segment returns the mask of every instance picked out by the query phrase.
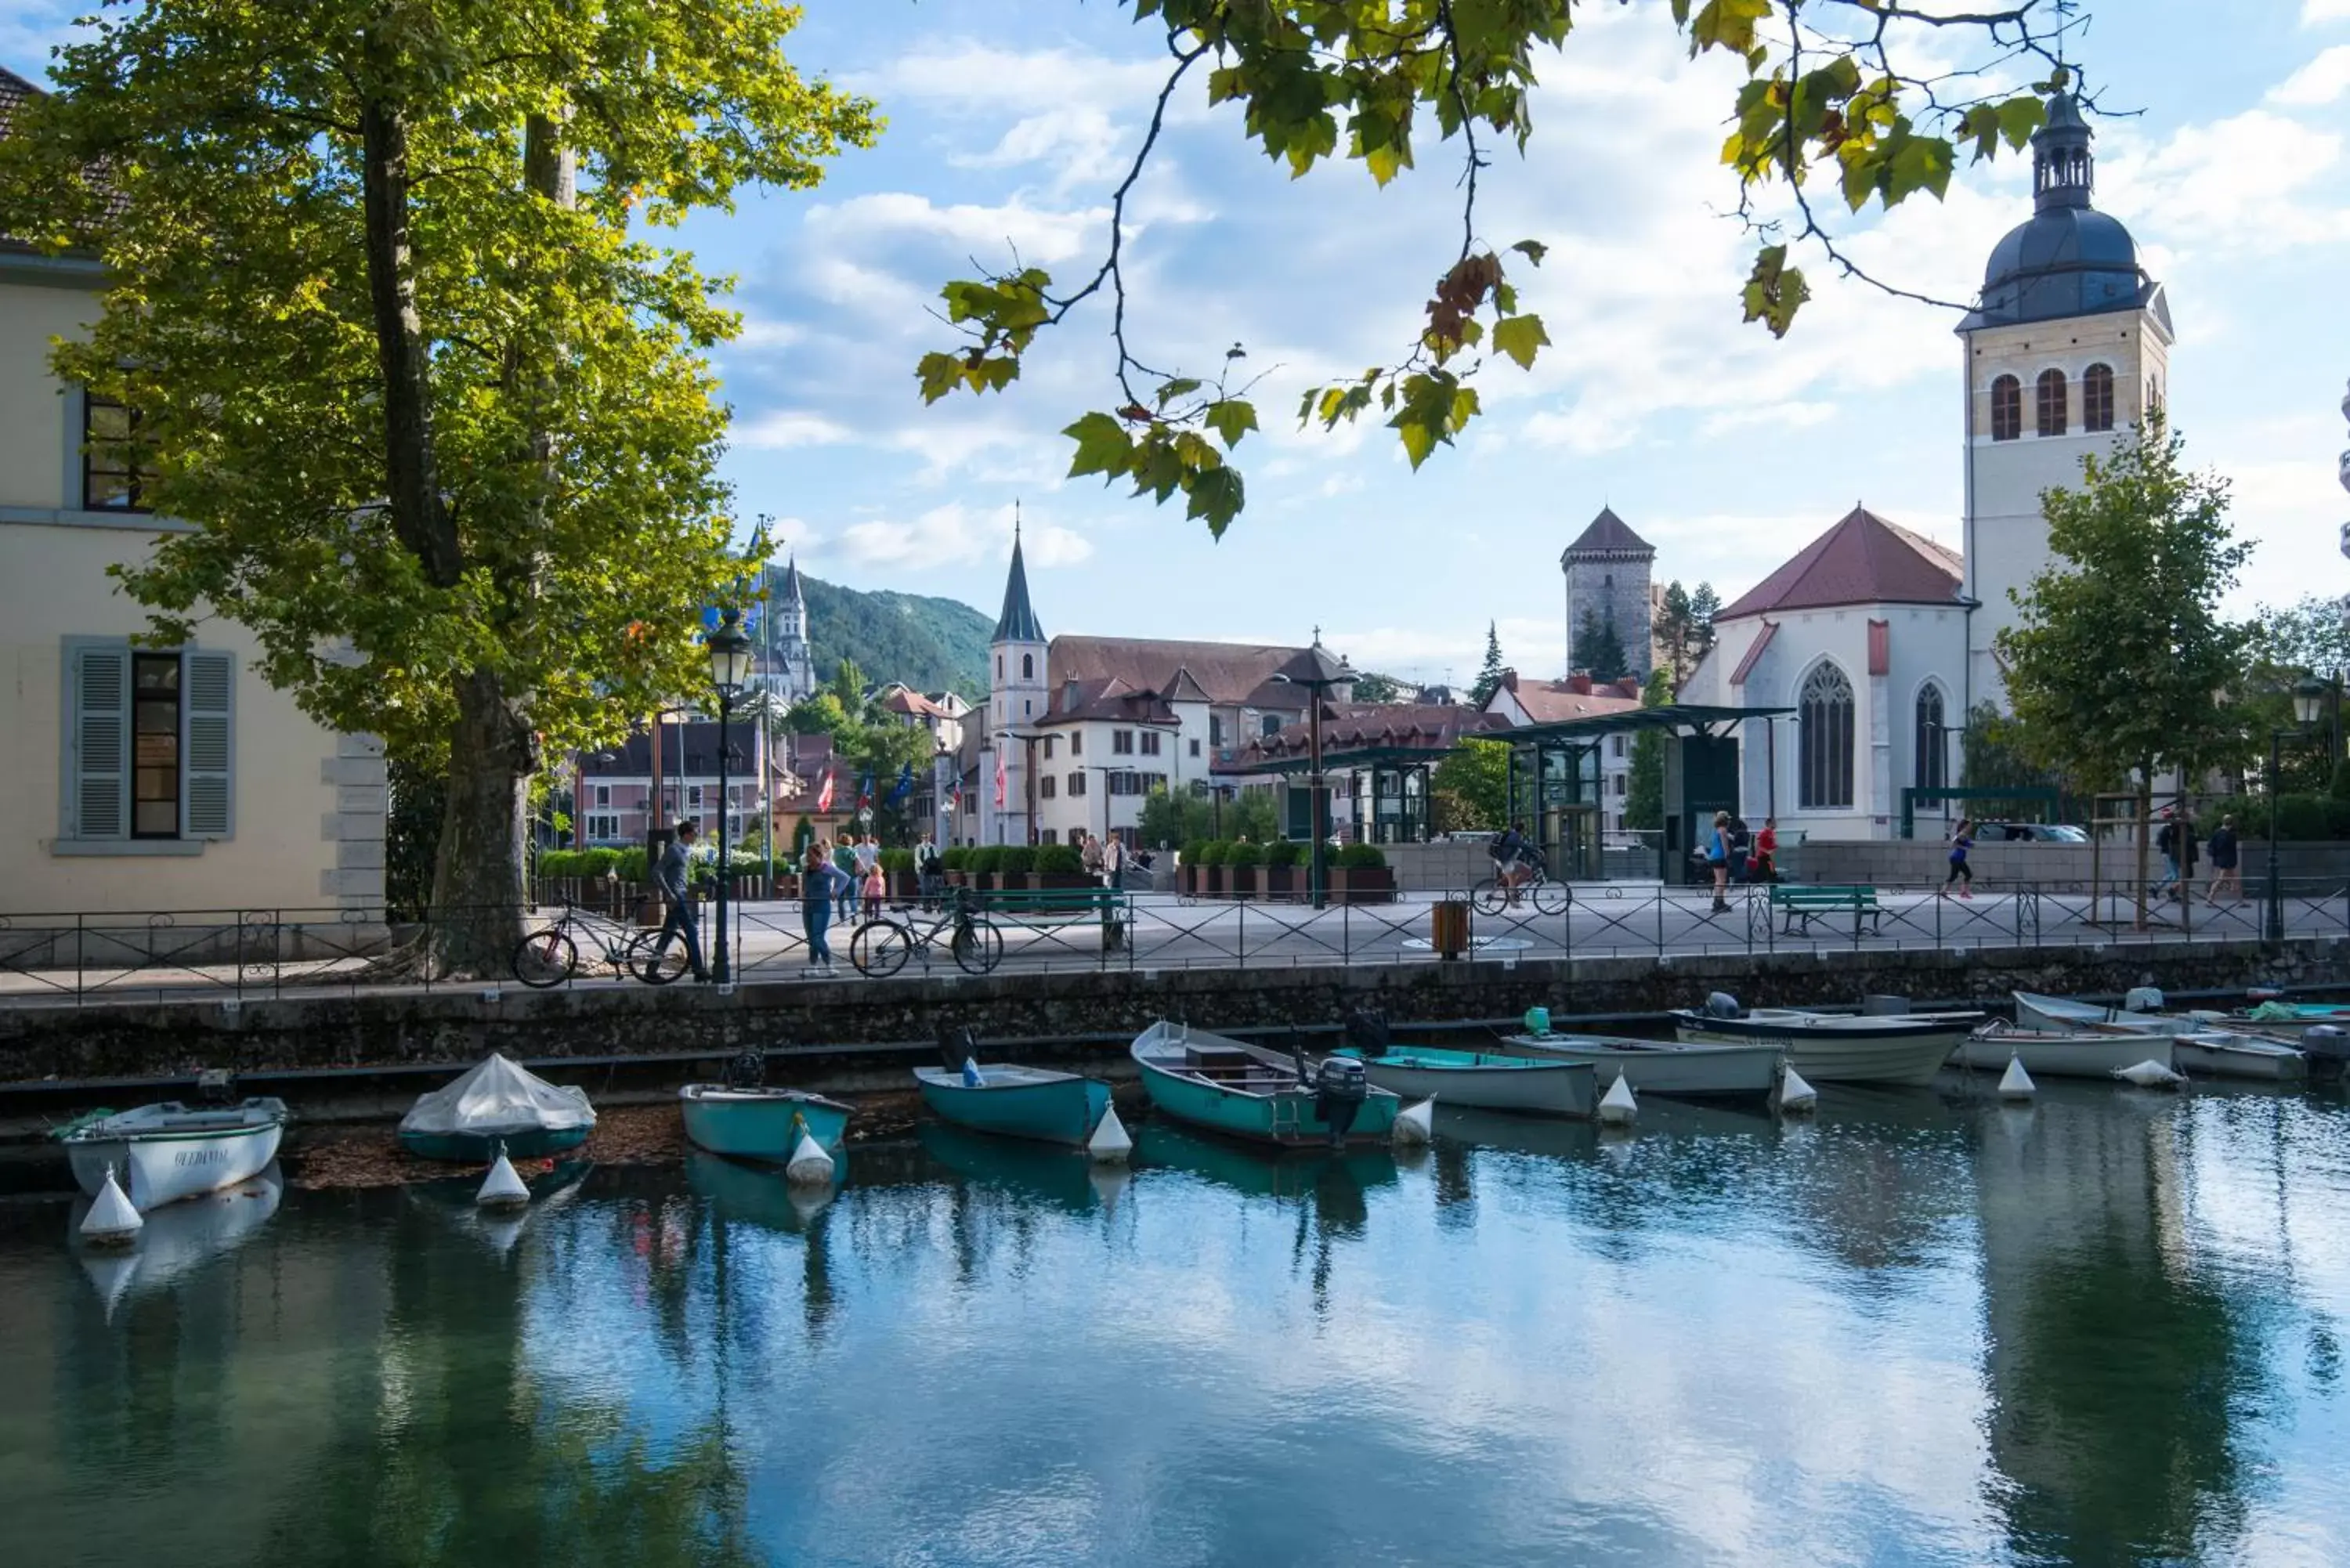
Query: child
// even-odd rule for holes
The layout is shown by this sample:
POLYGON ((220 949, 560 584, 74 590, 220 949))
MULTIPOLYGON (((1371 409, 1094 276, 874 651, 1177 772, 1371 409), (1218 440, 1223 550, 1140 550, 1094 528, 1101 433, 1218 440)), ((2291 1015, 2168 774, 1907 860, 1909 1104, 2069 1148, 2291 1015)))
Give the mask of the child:
POLYGON ((878 918, 881 915, 887 891, 886 875, 877 860, 867 870, 862 885, 864 919, 870 919, 878 918))
POLYGON ((1972 826, 1970 819, 1961 818, 1954 827, 1949 857, 1950 874, 1940 891, 1944 897, 1950 896, 1950 885, 1962 882, 1958 897, 1963 899, 1971 899, 1972 877, 1967 857, 1972 842, 1972 826))

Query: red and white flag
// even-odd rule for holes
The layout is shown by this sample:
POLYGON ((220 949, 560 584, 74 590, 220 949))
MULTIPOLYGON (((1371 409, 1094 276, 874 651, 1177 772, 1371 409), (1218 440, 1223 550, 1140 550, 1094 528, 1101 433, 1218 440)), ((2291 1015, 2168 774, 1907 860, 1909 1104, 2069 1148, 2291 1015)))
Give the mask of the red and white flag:
POLYGON ((835 794, 835 775, 829 769, 827 774, 815 807, 818 815, 829 813, 833 808, 835 794))
POLYGON ((1003 755, 999 752, 996 757, 994 777, 994 806, 999 811, 1004 810, 1007 803, 1007 773, 1003 755))

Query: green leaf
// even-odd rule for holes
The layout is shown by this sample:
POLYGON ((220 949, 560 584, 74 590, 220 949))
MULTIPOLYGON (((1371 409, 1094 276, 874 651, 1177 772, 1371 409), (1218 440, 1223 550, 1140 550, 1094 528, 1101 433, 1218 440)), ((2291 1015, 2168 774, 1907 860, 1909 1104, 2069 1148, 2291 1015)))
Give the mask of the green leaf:
POLYGON ((1784 337, 1802 305, 1809 298, 1808 286, 1800 269, 1786 266, 1787 246, 1780 244, 1762 248, 1742 294, 1746 322, 1762 321, 1776 337, 1784 337))
POLYGON ((1542 243, 1532 239, 1524 239, 1510 246, 1511 251, 1524 254, 1532 265, 1539 266, 1546 255, 1548 247, 1542 243))
POLYGON ((1063 431, 1077 445, 1067 474, 1072 478, 1096 472, 1115 478, 1127 472, 1135 443, 1121 421, 1110 413, 1093 410, 1063 431))
POLYGON ((1525 314, 1503 318, 1492 329, 1492 347, 1517 363, 1522 369, 1532 369, 1540 348, 1550 344, 1542 318, 1536 315, 1525 314))
POLYGON ((1416 471, 1433 451, 1438 440, 1437 432, 1424 421, 1399 414, 1393 425, 1398 431, 1412 468, 1416 471))
POLYGON ((963 383, 963 362, 959 356, 942 352, 934 352, 923 355, 918 364, 917 375, 925 404, 936 403, 963 383))
POLYGON ((1221 400, 1209 405, 1202 416, 1208 426, 1216 431, 1229 450, 1236 447, 1246 432, 1259 428, 1255 410, 1251 403, 1237 400, 1221 400))
POLYGON ((1244 507, 1244 486, 1239 471, 1227 467, 1222 467, 1196 473, 1186 486, 1189 495, 1187 517, 1206 520, 1212 536, 1220 540, 1231 523, 1244 507))
POLYGON ((1202 383, 1196 379, 1176 378, 1168 380, 1159 387, 1156 395, 1157 406, 1163 410, 1172 401, 1199 389, 1202 383))

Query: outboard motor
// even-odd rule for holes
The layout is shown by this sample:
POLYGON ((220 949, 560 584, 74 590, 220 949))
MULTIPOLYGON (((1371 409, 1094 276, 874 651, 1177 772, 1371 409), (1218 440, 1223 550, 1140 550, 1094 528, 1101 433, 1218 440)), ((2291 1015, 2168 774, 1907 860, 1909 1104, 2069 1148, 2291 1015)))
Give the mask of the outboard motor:
POLYGON ((2166 1005, 2164 994, 2159 989, 2149 985, 2132 988, 2126 992, 2122 1003, 2122 1010, 2130 1012, 2159 1012, 2166 1005))
POLYGON ((764 1086, 766 1075, 765 1053, 754 1047, 746 1047, 729 1061, 725 1073, 725 1080, 728 1086, 739 1090, 755 1089, 764 1086))
POLYGON ((2350 1032, 2337 1025, 2317 1024, 2304 1030, 2301 1041, 2301 1048, 2313 1064, 2322 1064, 2328 1072, 2339 1073, 2350 1066, 2350 1032))
POLYGON ((199 1105, 211 1107, 224 1107, 235 1105, 239 1098, 237 1076, 231 1069, 208 1068, 198 1070, 195 1080, 195 1099, 199 1105))
POLYGON ((938 1042, 941 1061, 950 1071, 960 1072, 966 1061, 975 1060, 980 1054, 980 1043, 975 1030, 968 1025, 942 1025, 939 1028, 938 1042))
POLYGON ((1315 1113, 1327 1125, 1332 1147, 1342 1147, 1362 1106, 1367 1102, 1369 1085, 1365 1065, 1359 1059, 1333 1055, 1323 1060, 1315 1078, 1315 1113))
POLYGON ((1356 1009, 1348 1012, 1345 1021, 1345 1036, 1347 1044, 1352 1047, 1367 1061, 1384 1057, 1391 1042, 1390 1027, 1383 1012, 1370 1009, 1356 1009))
POLYGON ((1710 994, 1706 1002, 1704 1011, 1709 1016, 1719 1019, 1735 1019, 1741 1015, 1742 1008, 1737 999, 1730 993, 1717 991, 1710 994))

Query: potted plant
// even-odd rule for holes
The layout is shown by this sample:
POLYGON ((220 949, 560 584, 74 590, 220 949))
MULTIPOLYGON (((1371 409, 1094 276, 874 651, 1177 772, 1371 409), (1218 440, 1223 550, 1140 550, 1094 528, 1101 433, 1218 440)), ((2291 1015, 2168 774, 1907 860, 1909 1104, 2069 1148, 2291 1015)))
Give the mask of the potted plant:
POLYGON ((972 850, 969 861, 970 886, 976 891, 985 892, 994 888, 1002 857, 1007 846, 980 846, 972 850))
POLYGON ((1263 846, 1246 841, 1236 841, 1227 846, 1223 858, 1228 888, 1232 897, 1238 900, 1262 896, 1258 867, 1263 863, 1263 846))
POLYGON ((951 846, 941 851, 941 857, 946 883, 949 887, 962 887, 968 884, 970 861, 974 850, 966 846, 951 846))
POLYGON ((1203 857, 1209 842, 1202 838, 1185 842, 1180 852, 1180 875, 1179 890, 1187 897, 1199 898, 1207 892, 1203 857))
POLYGON ((884 848, 879 857, 892 898, 903 901, 918 897, 917 876, 914 851, 905 848, 884 848))
POLYGON ((1085 874, 1081 853, 1076 846, 1063 844, 1039 846, 1035 850, 1032 885, 1038 889, 1086 888, 1094 885, 1094 878, 1085 874))
POLYGON ((996 857, 995 889, 1002 892, 1029 891, 1036 850, 1027 845, 1000 846, 996 857))
POLYGON ((1199 854, 1200 875, 1199 896, 1219 897, 1225 889, 1224 859, 1230 846, 1226 841, 1211 840, 1201 844, 1199 854))
POLYGON ((1307 846, 1295 841, 1277 840, 1263 846, 1263 869, 1261 874, 1263 895, 1269 899, 1300 899, 1306 892, 1306 874, 1303 867, 1307 846))
POLYGON ((1392 902, 1395 896, 1394 874, 1387 865, 1383 853, 1377 846, 1358 843, 1346 846, 1336 853, 1331 874, 1331 896, 1335 901, 1349 903, 1375 903, 1392 902))

